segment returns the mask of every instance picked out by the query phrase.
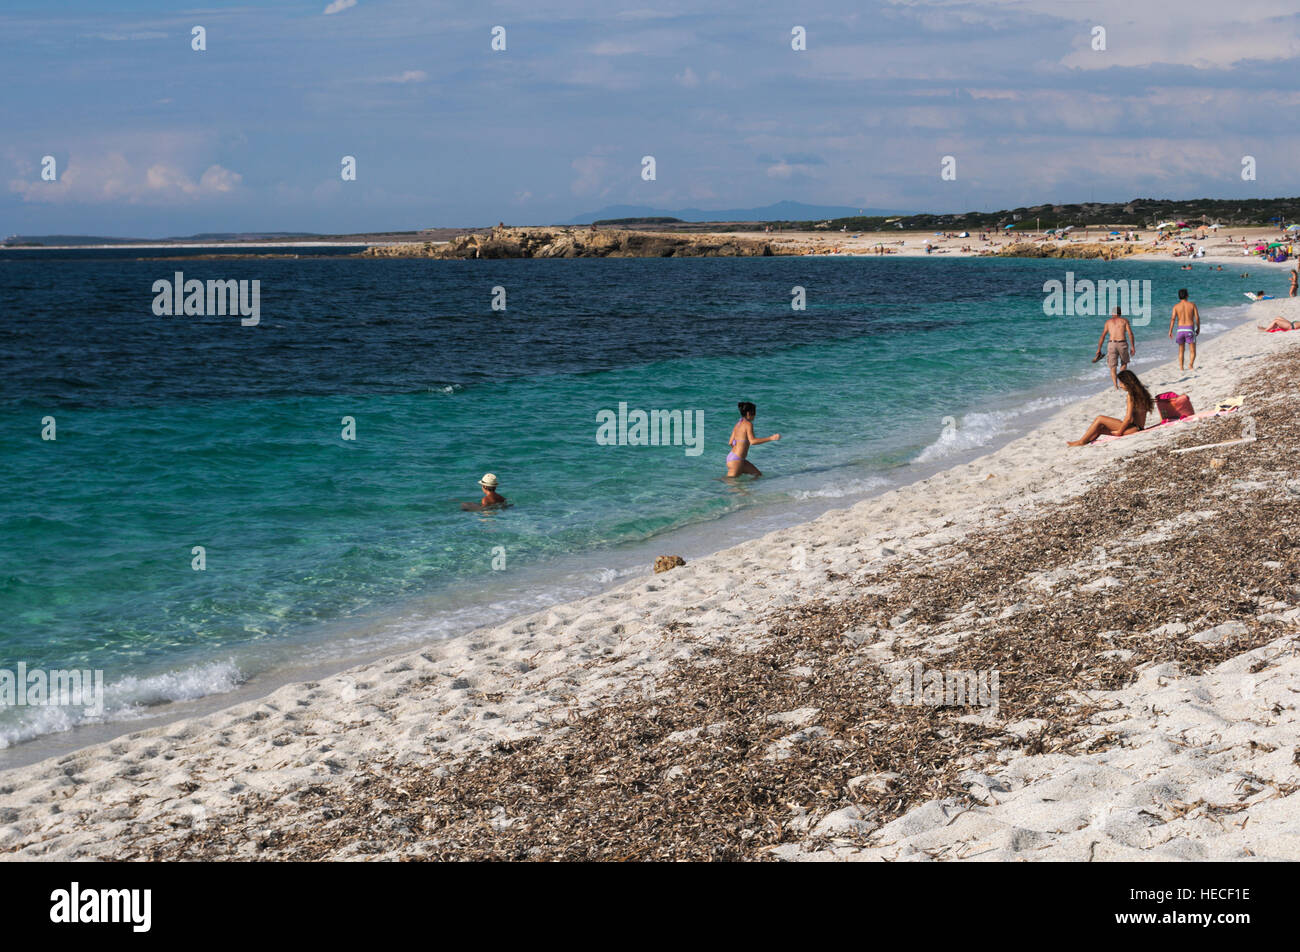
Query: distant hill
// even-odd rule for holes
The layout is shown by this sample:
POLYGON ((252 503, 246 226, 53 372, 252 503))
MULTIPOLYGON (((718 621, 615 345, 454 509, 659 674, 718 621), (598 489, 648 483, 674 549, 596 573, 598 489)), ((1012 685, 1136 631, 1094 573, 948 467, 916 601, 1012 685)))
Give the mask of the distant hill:
POLYGON ((642 217, 607 219, 596 220, 591 224, 610 226, 646 226, 676 224, 684 223, 682 219, 668 216, 669 217, 642 217))
POLYGON ((662 219, 674 218, 688 222, 735 221, 758 222, 840 218, 859 215, 894 215, 903 213, 889 210, 848 206, 820 206, 791 201, 782 201, 767 206, 736 209, 705 210, 695 208, 676 210, 657 209, 647 206, 621 205, 611 206, 555 224, 568 225, 589 224, 596 221, 662 219))

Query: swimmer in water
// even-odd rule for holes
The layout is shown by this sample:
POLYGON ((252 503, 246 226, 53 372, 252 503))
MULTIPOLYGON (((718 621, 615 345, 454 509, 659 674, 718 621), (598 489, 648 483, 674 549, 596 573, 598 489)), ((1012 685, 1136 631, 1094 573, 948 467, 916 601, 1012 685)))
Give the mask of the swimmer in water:
POLYGON ((756 438, 752 424, 756 414, 756 406, 751 402, 739 402, 738 407, 741 419, 733 426, 729 444, 731 448, 726 459, 728 477, 735 477, 745 473, 757 477, 762 475, 760 470, 747 460, 747 454, 751 446, 781 439, 780 433, 764 438, 756 438))
POLYGON ((497 476, 491 473, 486 473, 479 482, 479 486, 483 493, 483 497, 478 504, 468 503, 462 503, 462 510, 473 511, 506 506, 507 502, 506 498, 497 492, 498 480, 497 476))

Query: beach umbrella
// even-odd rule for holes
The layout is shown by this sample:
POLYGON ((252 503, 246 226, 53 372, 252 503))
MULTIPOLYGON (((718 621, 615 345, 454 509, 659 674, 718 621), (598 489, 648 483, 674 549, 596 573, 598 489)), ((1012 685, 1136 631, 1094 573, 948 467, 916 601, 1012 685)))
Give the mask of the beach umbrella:
POLYGON ((1117 231, 1112 231, 1108 234, 1113 235, 1118 235, 1121 233, 1117 231))
POLYGON ((1155 226, 1157 230, 1163 230, 1167 228, 1171 228, 1176 227, 1176 223, 1170 221, 1166 221, 1158 224, 1155 226))
POLYGON ((1284 246, 1284 243, 1280 242, 1273 242, 1275 243, 1270 243, 1267 247, 1270 249, 1284 246))
POLYGON ((1300 230, 1300 224, 1294 224, 1287 226, 1286 230, 1289 231, 1300 230))
POLYGON ((1005 226, 1004 225, 1004 230, 1008 230, 1014 228, 1014 224, 1009 224, 1005 226))

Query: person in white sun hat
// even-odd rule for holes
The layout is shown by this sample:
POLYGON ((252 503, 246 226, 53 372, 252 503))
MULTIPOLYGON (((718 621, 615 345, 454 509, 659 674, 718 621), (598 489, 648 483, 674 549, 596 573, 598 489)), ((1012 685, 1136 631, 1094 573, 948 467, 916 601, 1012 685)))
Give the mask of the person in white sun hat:
POLYGON ((483 496, 478 504, 464 503, 461 507, 466 510, 477 510, 506 505, 508 501, 496 491, 498 484, 498 479, 495 474, 487 473, 481 479, 478 484, 483 492, 483 496))

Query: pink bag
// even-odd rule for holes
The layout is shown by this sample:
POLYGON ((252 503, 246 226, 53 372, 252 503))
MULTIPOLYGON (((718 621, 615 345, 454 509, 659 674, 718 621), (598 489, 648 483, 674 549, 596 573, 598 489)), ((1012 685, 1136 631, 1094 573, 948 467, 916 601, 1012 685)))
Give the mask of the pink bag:
POLYGON ((1156 396, 1157 404, 1162 420, 1180 420, 1194 415, 1194 411, 1189 397, 1185 394, 1181 395, 1173 392, 1167 392, 1156 396))

